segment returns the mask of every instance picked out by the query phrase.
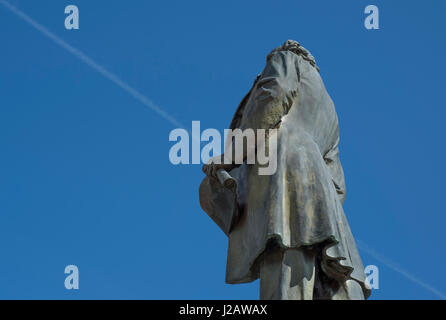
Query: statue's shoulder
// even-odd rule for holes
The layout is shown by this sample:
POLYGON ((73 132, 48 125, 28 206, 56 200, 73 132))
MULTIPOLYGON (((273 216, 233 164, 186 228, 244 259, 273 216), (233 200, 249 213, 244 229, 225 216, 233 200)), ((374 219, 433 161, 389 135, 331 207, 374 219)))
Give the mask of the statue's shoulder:
POLYGON ((258 74, 251 88, 241 101, 237 108, 235 112, 229 128, 232 129, 238 128, 240 125, 241 120, 244 110, 244 109, 251 94, 257 82, 261 76, 261 74, 258 74))

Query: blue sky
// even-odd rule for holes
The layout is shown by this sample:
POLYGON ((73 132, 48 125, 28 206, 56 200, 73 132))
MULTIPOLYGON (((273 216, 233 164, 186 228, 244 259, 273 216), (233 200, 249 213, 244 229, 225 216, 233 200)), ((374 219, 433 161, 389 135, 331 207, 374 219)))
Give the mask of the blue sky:
MULTIPOLYGON (((227 128, 237 105, 264 66, 266 53, 287 39, 296 39, 315 56, 327 88, 336 105, 341 127, 341 158, 345 172, 348 192, 345 210, 365 265, 377 265, 380 272, 380 289, 374 291, 371 299, 439 299, 446 294, 444 239, 446 220, 443 195, 446 177, 443 161, 446 157, 443 128, 446 114, 444 99, 446 0, 408 1, 177 1, 103 1, 7 0, 67 43, 81 51, 189 128, 193 120, 200 120, 202 128, 227 128), (64 7, 70 4, 78 5, 80 12, 80 30, 64 29, 64 7), (364 7, 374 3, 380 10, 380 30, 365 30, 364 7)), ((225 237, 200 208, 198 200, 198 187, 203 176, 200 165, 172 165, 169 161, 169 132, 176 127, 0 3, 0 298, 49 299, 258 299, 258 283, 237 286, 224 284, 227 243, 225 237), (80 290, 69 291, 64 288, 64 267, 70 264, 78 265, 80 272, 80 290)))

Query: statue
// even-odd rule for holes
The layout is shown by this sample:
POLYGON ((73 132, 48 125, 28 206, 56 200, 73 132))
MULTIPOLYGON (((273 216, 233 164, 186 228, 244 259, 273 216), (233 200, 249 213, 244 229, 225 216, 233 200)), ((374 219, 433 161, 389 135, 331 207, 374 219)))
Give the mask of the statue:
POLYGON ((230 126, 231 129, 277 129, 277 171, 270 175, 258 175, 258 163, 228 163, 222 160, 226 155, 214 157, 203 169, 206 174, 199 191, 201 207, 227 235, 229 240, 226 274, 226 282, 232 284, 251 282, 260 278, 260 299, 329 299, 338 300, 351 299, 360 300, 369 298, 370 291, 358 251, 343 210, 343 204, 346 194, 343 170, 339 158, 339 132, 337 115, 332 101, 325 88, 313 56, 296 41, 289 40, 268 55, 265 69, 256 79, 251 89, 238 106, 230 126))

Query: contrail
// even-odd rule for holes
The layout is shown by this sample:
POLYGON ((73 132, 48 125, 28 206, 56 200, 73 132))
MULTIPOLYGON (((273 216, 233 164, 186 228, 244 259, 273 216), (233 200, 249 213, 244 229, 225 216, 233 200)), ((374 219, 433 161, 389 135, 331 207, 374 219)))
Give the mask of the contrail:
POLYGON ((39 31, 44 35, 85 63, 93 69, 111 81, 147 107, 159 114, 159 115, 172 124, 177 127, 184 128, 182 124, 163 110, 149 99, 138 91, 127 84, 116 75, 109 71, 89 57, 81 51, 66 42, 30 17, 26 14, 5 0, 0 0, 0 3, 13 13, 25 21, 39 31))
POLYGON ((379 254, 359 240, 356 240, 358 247, 388 267, 395 271, 399 273, 408 279, 439 297, 444 300, 446 300, 446 295, 440 291, 430 285, 419 279, 410 273, 406 271, 393 262, 379 254))
MULTIPOLYGON (((83 62, 125 91, 133 97, 168 121, 176 127, 185 128, 182 124, 163 110, 149 99, 138 91, 130 86, 113 73, 109 71, 82 52, 69 44, 40 24, 23 12, 5 0, 0 0, 0 4, 42 33, 44 35, 49 38, 83 62)), ((408 272, 402 269, 391 261, 375 252, 360 241, 357 241, 358 247, 372 256, 376 259, 413 282, 436 295, 442 299, 446 300, 446 295, 433 287, 420 280, 408 272)))

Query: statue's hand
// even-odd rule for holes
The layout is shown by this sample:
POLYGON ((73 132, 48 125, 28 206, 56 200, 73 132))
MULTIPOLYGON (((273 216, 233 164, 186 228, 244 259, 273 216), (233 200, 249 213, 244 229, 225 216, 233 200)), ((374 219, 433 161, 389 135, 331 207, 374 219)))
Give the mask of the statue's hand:
POLYGON ((228 171, 232 170, 235 166, 235 165, 231 163, 229 164, 225 164, 224 161, 224 156, 222 155, 220 156, 214 157, 210 159, 206 165, 204 165, 202 169, 205 174, 211 177, 212 177, 216 178, 216 174, 219 169, 224 169, 222 170, 228 171))

